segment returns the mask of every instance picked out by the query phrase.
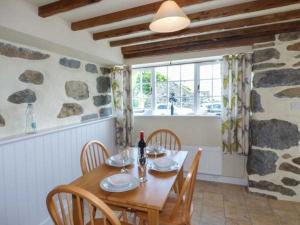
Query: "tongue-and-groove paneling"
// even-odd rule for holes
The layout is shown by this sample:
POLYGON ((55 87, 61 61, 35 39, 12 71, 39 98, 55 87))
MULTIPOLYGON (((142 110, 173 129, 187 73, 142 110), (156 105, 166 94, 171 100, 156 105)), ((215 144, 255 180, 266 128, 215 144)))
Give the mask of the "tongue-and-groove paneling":
POLYGON ((88 141, 94 139, 102 141, 112 153, 115 149, 115 138, 114 119, 110 118, 105 120, 92 122, 59 130, 8 140, 0 142, 0 225, 38 225, 51 224, 45 202, 46 196, 51 189, 60 184, 66 184, 73 180, 81 175, 80 162, 80 154, 82 146, 88 141))

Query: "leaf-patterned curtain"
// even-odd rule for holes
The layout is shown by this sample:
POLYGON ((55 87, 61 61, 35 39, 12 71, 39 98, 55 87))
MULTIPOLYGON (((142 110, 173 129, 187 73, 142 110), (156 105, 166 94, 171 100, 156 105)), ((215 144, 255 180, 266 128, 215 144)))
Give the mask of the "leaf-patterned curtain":
POLYGON ((116 145, 127 147, 132 145, 132 139, 131 135, 133 128, 133 112, 132 108, 131 75, 131 69, 126 66, 122 67, 114 67, 111 74, 112 80, 113 105, 114 109, 114 113, 116 117, 116 145))
POLYGON ((243 54, 223 56, 222 72, 223 80, 222 95, 223 99, 222 122, 222 147, 224 153, 236 153, 246 155, 248 154, 249 144, 249 128, 250 106, 251 77, 252 70, 251 59, 251 53, 245 53, 243 54))

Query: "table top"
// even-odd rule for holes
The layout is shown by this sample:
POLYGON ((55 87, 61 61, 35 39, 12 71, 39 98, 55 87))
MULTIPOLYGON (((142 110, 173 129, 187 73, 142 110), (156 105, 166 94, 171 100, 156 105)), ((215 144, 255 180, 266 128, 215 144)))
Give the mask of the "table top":
MULTIPOLYGON (((188 153, 185 151, 174 151, 166 150, 166 156, 170 157, 178 163, 180 167, 178 171, 165 173, 158 172, 147 170, 147 176, 148 182, 140 184, 138 188, 127 192, 117 193, 106 192, 100 188, 100 183, 104 178, 120 172, 121 168, 117 168, 106 165, 102 165, 85 175, 80 177, 71 183, 71 184, 82 188, 94 194, 102 200, 109 204, 137 209, 153 209, 160 210, 162 209, 170 191, 171 191, 172 187, 175 182, 180 170, 183 169, 183 165, 188 153)), ((138 177, 139 172, 137 162, 135 159, 134 165, 128 166, 128 173, 138 177)), ((130 149, 128 153, 137 160, 137 149, 130 149)), ((151 158, 147 159, 151 161, 151 158)))

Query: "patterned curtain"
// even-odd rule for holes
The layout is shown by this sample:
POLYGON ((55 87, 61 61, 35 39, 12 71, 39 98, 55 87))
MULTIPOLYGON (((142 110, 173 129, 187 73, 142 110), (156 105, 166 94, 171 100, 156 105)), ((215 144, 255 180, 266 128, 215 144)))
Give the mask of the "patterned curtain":
POLYGON ((249 53, 245 54, 229 55, 223 57, 222 73, 223 79, 222 95, 223 99, 222 124, 222 147, 224 153, 236 153, 246 155, 248 154, 249 144, 249 128, 250 106, 251 77, 252 68, 251 61, 251 54, 249 53))
POLYGON ((132 139, 131 135, 133 128, 133 112, 132 108, 131 77, 131 71, 129 67, 114 67, 111 74, 112 80, 113 105, 114 109, 114 113, 116 117, 116 144, 123 147, 132 146, 132 139))

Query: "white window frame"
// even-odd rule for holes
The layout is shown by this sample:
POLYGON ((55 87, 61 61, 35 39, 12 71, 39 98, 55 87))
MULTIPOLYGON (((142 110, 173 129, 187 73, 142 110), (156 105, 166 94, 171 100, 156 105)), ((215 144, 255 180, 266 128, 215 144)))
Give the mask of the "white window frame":
MULTIPOLYGON (((211 78, 213 79, 200 79, 200 66, 207 65, 221 64, 220 60, 214 60, 212 61, 198 62, 182 63, 165 65, 156 65, 154 66, 133 68, 133 70, 137 70, 139 71, 146 70, 150 70, 151 72, 151 94, 152 96, 151 101, 151 105, 152 113, 156 108, 156 81, 155 68, 158 67, 163 67, 165 66, 167 69, 167 78, 168 78, 166 82, 168 91, 167 94, 167 99, 169 96, 169 70, 169 66, 173 66, 178 65, 180 66, 180 86, 181 88, 182 76, 181 78, 182 71, 181 66, 183 65, 190 64, 194 64, 194 105, 193 110, 195 115, 201 115, 199 111, 200 107, 199 103, 200 91, 200 80, 211 80, 212 84, 212 91, 213 89, 213 83, 214 77, 211 78)), ((182 91, 180 87, 180 98, 182 98, 181 93, 182 91)), ((210 96, 213 97, 215 96, 210 96)))

